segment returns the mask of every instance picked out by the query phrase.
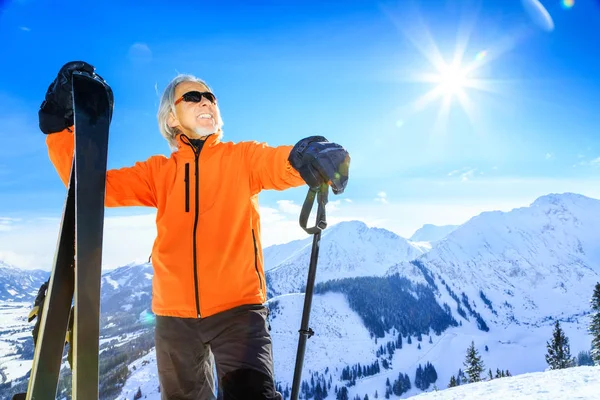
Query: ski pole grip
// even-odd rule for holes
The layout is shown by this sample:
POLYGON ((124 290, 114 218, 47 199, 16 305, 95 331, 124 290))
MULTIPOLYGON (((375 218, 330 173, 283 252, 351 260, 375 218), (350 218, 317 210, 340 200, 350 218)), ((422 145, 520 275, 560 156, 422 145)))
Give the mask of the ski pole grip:
POLYGON ((309 189, 302 208, 299 219, 300 225, 308 234, 315 234, 323 230, 327 227, 325 207, 328 201, 328 192, 329 188, 327 184, 322 184, 321 186, 309 189), (315 197, 317 197, 318 205, 316 223, 314 227, 307 228, 307 223, 314 204, 315 197))

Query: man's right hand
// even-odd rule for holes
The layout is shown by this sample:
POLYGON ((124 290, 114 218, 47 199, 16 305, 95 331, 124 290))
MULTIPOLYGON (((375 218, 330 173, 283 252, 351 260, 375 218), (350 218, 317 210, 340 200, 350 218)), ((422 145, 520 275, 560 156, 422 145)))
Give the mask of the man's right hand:
MULTIPOLYGON (((83 61, 72 61, 64 65, 60 70, 56 78, 50 85, 48 89, 44 100, 41 105, 38 113, 39 121, 39 127, 43 133, 48 134, 59 132, 74 125, 74 120, 72 90, 72 76, 74 71, 82 72, 98 78, 99 76, 95 74, 95 67, 83 61)), ((113 101, 112 92, 109 88, 109 99, 110 107, 112 110, 113 101)))

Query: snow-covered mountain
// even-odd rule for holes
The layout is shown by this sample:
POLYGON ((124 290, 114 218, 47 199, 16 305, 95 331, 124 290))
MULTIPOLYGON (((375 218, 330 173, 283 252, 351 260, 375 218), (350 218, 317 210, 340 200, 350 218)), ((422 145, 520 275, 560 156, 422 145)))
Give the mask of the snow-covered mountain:
POLYGON ((294 257, 297 253, 302 251, 308 247, 309 249, 312 244, 312 234, 308 238, 300 240, 295 240, 289 243, 273 245, 265 248, 263 251, 264 265, 265 271, 269 271, 278 266, 287 260, 294 257))
MULTIPOLYGON (((423 254, 424 250, 392 232, 379 228, 370 228, 362 222, 356 221, 338 223, 328 228, 322 234, 320 245, 316 283, 336 279, 363 276, 383 276, 389 268, 403 261, 409 261, 423 254)), ((267 283, 271 295, 290 293, 300 291, 305 284, 310 260, 312 241, 312 237, 302 241, 292 242, 287 249, 292 251, 286 258, 282 251, 283 246, 267 254, 271 263, 279 262, 278 266, 272 267, 267 271, 267 283)))
POLYGON ((49 277, 49 273, 42 270, 23 270, 10 265, 4 262, 0 261, 0 301, 7 301, 26 302, 34 300, 40 287, 49 277))
POLYGON ((411 236, 409 240, 415 242, 428 242, 433 243, 441 240, 456 229, 460 225, 449 225, 439 226, 431 224, 425 224, 420 228, 411 236))
MULTIPOLYGON (((330 382, 328 399, 336 399, 335 388, 347 387, 349 400, 367 395, 371 399, 384 397, 388 380, 393 383, 401 372, 407 374, 411 380, 412 388, 400 396, 390 398, 405 398, 450 400, 490 398, 500 400, 527 393, 523 399, 565 399, 570 398, 595 399, 600 381, 600 367, 578 367, 565 370, 544 372, 544 340, 550 337, 552 328, 548 327, 535 330, 519 327, 509 330, 487 334, 467 326, 450 328, 440 334, 422 335, 421 341, 414 335, 410 344, 405 336, 400 349, 394 346, 396 331, 392 330, 383 338, 373 339, 363 320, 352 308, 346 297, 339 293, 315 294, 309 326, 316 332, 307 342, 302 379, 307 382, 330 382), (449 378, 462 368, 465 352, 472 339, 487 369, 509 370, 514 376, 447 389, 449 378), (428 362, 434 365, 438 376, 435 387, 431 384, 423 395, 414 382, 416 368, 428 362), (342 369, 356 365, 369 366, 376 361, 380 364, 380 373, 357 378, 351 385, 349 380, 342 378, 342 369), (564 393, 576 393, 582 397, 568 397, 564 393), (394 354, 389 352, 390 344, 395 348, 394 354), (381 347, 386 349, 385 353, 377 354, 381 347)), ((293 378, 303 301, 303 294, 288 294, 269 300, 270 322, 275 362, 275 376, 281 391, 290 393, 293 378)), ((155 352, 151 352, 129 364, 131 375, 117 399, 130 400, 139 389, 147 399, 159 399, 155 352)), ((566 323, 564 327, 572 342, 581 343, 584 333, 573 324, 566 323)), ((583 346, 574 344, 573 352, 583 346)))
MULTIPOLYGON (((450 291, 442 288, 447 283, 457 297, 464 294, 486 319, 505 325, 512 323, 541 323, 552 318, 565 318, 581 316, 588 310, 588 301, 594 284, 600 280, 600 201, 577 194, 568 193, 560 195, 552 194, 539 198, 528 207, 517 208, 509 212, 485 212, 473 218, 455 230, 429 252, 416 259, 426 269, 430 271, 440 287, 441 300, 453 303, 450 291)), ((399 266, 390 270, 390 274, 398 271, 399 266)))
POLYGON ((152 293, 152 287, 153 269, 150 263, 142 264, 130 264, 107 272, 102 275, 101 289, 102 307, 102 313, 113 313, 123 311, 128 311, 135 308, 149 309, 150 305, 152 293))
MULTIPOLYGON (((568 193, 542 196, 529 206, 506 212, 485 212, 455 229, 428 252, 416 249, 410 242, 386 230, 368 227, 360 222, 339 223, 325 230, 321 241, 317 280, 309 324, 316 334, 308 340, 302 380, 328 385, 328 399, 336 398, 334 388, 347 387, 349 398, 384 397, 387 379, 393 383, 402 373, 409 376, 413 387, 399 398, 405 398, 422 393, 414 384, 416 369, 429 361, 434 365, 438 376, 436 386, 443 390, 462 364, 466 350, 472 340, 482 357, 486 368, 508 370, 515 376, 545 370, 545 345, 551 336, 554 320, 558 319, 570 340, 572 356, 591 347, 587 329, 590 297, 596 282, 600 281, 600 200, 568 193), (365 370, 377 367, 377 371, 348 381, 341 372, 359 365, 365 370)), ((291 388, 304 296, 300 291, 306 280, 312 242, 309 238, 264 250, 270 296, 268 303, 277 383, 282 390, 291 388)), ((151 331, 152 320, 149 315, 152 268, 149 264, 124 267, 104 274, 102 283, 103 343, 116 343, 112 349, 123 349, 125 341, 151 331)), ((154 352, 136 353, 141 345, 137 341, 127 361, 130 375, 119 399, 131 399, 139 387, 148 399, 159 398, 154 352)), ((490 397, 462 386, 448 391, 449 399, 490 397)), ((576 386, 570 393, 578 393, 587 378, 573 378, 576 386)), ((500 385, 501 378, 488 384, 500 385)), ((520 388, 523 383, 515 383, 511 388, 520 388)), ((441 390, 426 396, 438 396, 441 390)))

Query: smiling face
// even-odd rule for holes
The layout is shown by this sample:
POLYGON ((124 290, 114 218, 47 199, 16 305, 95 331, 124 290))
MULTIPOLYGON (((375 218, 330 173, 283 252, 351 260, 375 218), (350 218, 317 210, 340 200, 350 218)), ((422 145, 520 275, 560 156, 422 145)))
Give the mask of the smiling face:
MULTIPOLYGON (((180 132, 194 139, 201 138, 217 132, 220 128, 220 112, 215 100, 215 104, 211 103, 207 98, 203 96, 200 102, 180 101, 175 107, 175 113, 170 114, 168 122, 170 127, 178 129, 180 132)), ((207 92, 209 89, 200 83, 187 81, 178 84, 175 90, 175 99, 179 99, 184 94, 191 91, 207 92)))

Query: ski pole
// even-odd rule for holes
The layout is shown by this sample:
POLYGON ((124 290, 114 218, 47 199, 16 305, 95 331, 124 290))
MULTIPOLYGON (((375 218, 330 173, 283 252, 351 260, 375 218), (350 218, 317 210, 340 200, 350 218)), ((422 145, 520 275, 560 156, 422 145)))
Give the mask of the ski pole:
POLYGON ((314 188, 310 188, 303 205, 300 215, 299 221, 302 228, 308 233, 314 235, 313 240, 310 261, 308 276, 306 287, 303 312, 299 334, 299 340, 293 381, 291 399, 296 400, 298 399, 303 364, 307 339, 313 336, 314 332, 309 326, 309 322, 316 271, 321 235, 321 233, 327 226, 325 209, 328 199, 328 185, 324 184, 319 187, 314 188), (314 203, 315 197, 318 197, 317 221, 314 227, 307 228, 307 222, 314 203))

